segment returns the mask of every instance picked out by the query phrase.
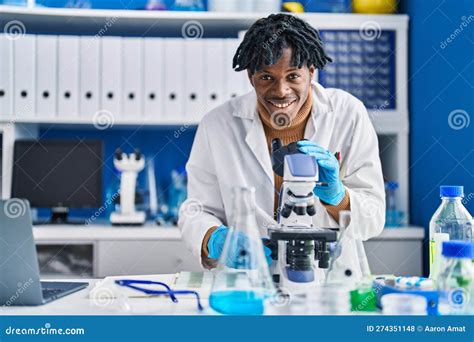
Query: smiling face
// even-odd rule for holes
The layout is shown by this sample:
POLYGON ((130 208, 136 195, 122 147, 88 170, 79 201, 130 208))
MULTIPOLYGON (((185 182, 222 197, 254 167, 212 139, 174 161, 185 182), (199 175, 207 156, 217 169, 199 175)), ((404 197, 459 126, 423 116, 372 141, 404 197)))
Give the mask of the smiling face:
POLYGON ((285 48, 281 57, 276 64, 270 65, 266 65, 252 76, 249 71, 249 79, 256 92, 258 100, 264 107, 271 116, 274 112, 283 113, 292 120, 296 115, 305 102, 309 93, 311 86, 311 81, 314 75, 314 66, 308 67, 305 64, 301 69, 291 65, 292 53, 291 48, 285 48))

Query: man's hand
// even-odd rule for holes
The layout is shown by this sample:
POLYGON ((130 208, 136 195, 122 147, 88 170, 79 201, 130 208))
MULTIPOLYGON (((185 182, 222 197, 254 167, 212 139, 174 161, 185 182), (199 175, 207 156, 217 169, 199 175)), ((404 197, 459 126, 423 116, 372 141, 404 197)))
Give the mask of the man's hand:
MULTIPOLYGON (((250 258, 246 256, 244 251, 249 250, 251 241, 245 234, 239 232, 232 236, 232 241, 230 241, 231 250, 229 251, 226 262, 227 266, 234 268, 254 268, 258 265, 251 265, 255 261, 250 258)), ((229 229, 228 227, 221 225, 212 233, 207 244, 208 252, 208 257, 212 259, 219 259, 222 253, 229 229)), ((268 265, 272 263, 270 248, 264 246, 264 252, 268 265)))
POLYGON ((298 141, 299 151, 308 155, 315 157, 319 167, 319 182, 325 182, 329 185, 326 187, 315 187, 314 190, 315 195, 324 203, 334 206, 338 205, 345 197, 345 189, 339 177, 339 162, 333 154, 327 150, 311 141, 304 140, 298 141))

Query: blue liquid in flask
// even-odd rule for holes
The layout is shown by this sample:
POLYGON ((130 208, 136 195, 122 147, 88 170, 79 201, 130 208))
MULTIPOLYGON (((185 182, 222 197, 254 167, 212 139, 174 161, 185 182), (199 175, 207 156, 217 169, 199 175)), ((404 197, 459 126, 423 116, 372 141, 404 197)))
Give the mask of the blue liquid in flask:
POLYGON ((264 298, 261 293, 258 293, 254 291, 237 291, 233 290, 231 291, 219 291, 211 293, 209 300, 210 306, 215 310, 223 314, 238 315, 261 315, 264 311, 264 298))

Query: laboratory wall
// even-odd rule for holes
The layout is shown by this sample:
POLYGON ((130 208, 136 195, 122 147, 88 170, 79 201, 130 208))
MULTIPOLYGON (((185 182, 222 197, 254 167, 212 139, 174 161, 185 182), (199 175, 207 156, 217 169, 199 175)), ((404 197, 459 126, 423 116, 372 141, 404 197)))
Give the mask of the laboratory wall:
MULTIPOLYGON (((171 172, 175 170, 182 172, 189 157, 197 126, 166 126, 149 128, 145 126, 134 128, 128 128, 108 130, 84 129, 59 129, 52 126, 40 128, 40 136, 44 139, 95 139, 104 141, 104 164, 103 169, 104 185, 102 190, 104 199, 109 198, 111 193, 115 193, 119 186, 118 173, 113 164, 114 151, 118 148, 129 154, 137 148, 143 153, 146 161, 151 161, 154 165, 159 205, 167 204, 170 194, 171 172)), ((137 192, 142 196, 138 203, 143 203, 146 207, 149 203, 148 175, 146 171, 139 173, 137 192)), ((87 217, 94 213, 95 209, 72 209, 70 214, 74 216, 87 217)), ((99 217, 105 219, 111 212, 105 212, 99 217)), ((44 214, 49 215, 47 209, 44 214)), ((42 216, 42 210, 39 215, 42 216)))
POLYGON ((464 203, 470 213, 474 214, 474 123, 470 122, 474 113, 474 1, 470 0, 447 1, 443 0, 410 0, 403 3, 402 8, 410 17, 409 75, 410 123, 410 199, 411 223, 428 229, 430 219, 440 202, 439 193, 439 185, 464 185, 465 189, 464 203))

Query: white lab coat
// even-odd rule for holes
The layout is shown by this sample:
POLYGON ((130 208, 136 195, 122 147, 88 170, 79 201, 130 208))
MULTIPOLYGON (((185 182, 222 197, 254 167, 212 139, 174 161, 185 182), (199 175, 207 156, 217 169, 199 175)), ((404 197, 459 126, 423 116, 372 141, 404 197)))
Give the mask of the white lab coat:
MULTIPOLYGON (((274 180, 270 156, 262 124, 256 109, 256 95, 253 91, 249 93, 226 102, 205 115, 198 127, 189 160, 186 166, 188 178, 188 198, 181 208, 178 223, 187 246, 197 258, 201 259, 201 248, 203 237, 210 227, 229 223, 231 204, 231 189, 235 186, 256 187, 256 215, 262 237, 268 236, 265 228, 276 223, 272 215, 275 195, 274 180)), ((312 83, 313 105, 311 115, 306 127, 304 137, 318 144, 332 152, 341 151, 341 180, 350 194, 351 212, 351 223, 347 229, 342 247, 342 254, 334 266, 342 272, 349 267, 356 278, 360 277, 359 257, 355 244, 380 234, 384 226, 385 216, 385 193, 377 137, 367 112, 362 102, 346 92, 338 89, 327 89, 316 83, 312 83)), ((330 216, 324 207, 317 201, 317 213, 313 218, 315 226, 324 227, 337 227, 338 223, 330 216)))

